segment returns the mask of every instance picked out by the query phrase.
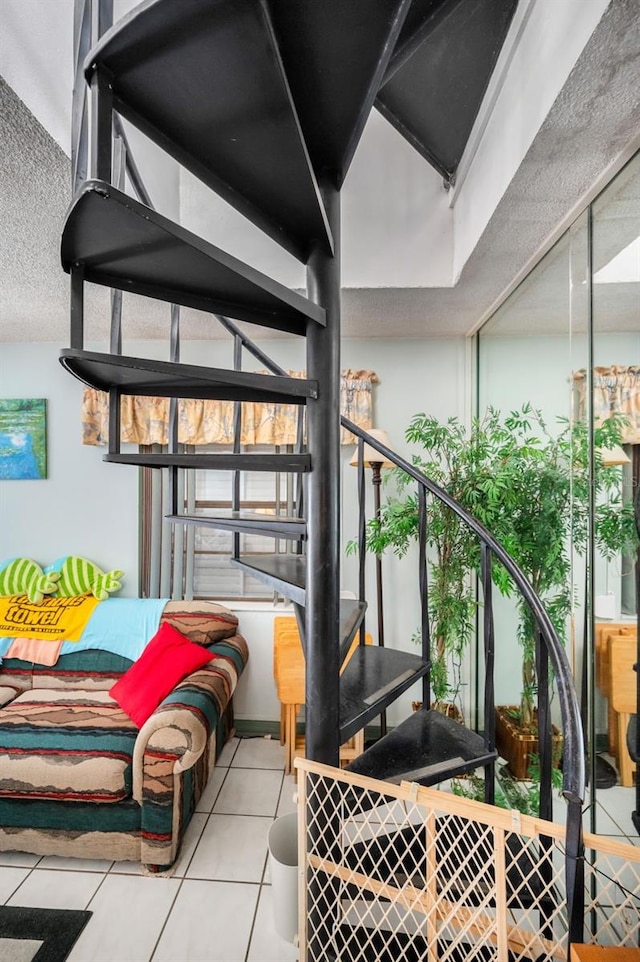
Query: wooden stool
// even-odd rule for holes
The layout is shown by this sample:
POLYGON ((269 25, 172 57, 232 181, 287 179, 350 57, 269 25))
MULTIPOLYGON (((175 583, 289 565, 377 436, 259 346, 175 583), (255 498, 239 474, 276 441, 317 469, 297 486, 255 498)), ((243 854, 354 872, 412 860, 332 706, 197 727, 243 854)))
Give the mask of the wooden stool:
POLYGON ((608 946, 601 946, 593 944, 572 944, 571 949, 571 962, 640 962, 640 948, 630 947, 608 946))
POLYGON ((609 651, 609 638, 616 636, 629 636, 635 640, 637 636, 637 627, 630 622, 622 623, 598 622, 595 626, 595 661, 596 685, 607 700, 608 722, 608 750, 617 760, 618 754, 618 727, 611 701, 611 671, 609 651))
MULTIPOLYGON (((280 723, 280 743, 285 746, 285 773, 292 772, 295 755, 304 755, 305 748, 304 737, 297 735, 297 717, 300 709, 305 703, 305 663, 295 616, 277 616, 274 620, 273 670, 278 698, 281 704, 280 723)), ((364 749, 364 729, 343 744, 340 749, 340 764, 345 765, 361 754, 364 749)), ((359 636, 355 636, 345 662, 345 667, 359 643, 359 636)), ((366 644, 372 644, 372 637, 367 633, 366 644)))
POLYGON ((626 787, 633 787, 635 767, 628 750, 626 734, 631 715, 637 712, 637 688, 636 675, 633 668, 637 658, 637 644, 635 635, 614 635, 608 637, 608 653, 610 669, 609 702, 615 719, 617 760, 621 784, 626 787))

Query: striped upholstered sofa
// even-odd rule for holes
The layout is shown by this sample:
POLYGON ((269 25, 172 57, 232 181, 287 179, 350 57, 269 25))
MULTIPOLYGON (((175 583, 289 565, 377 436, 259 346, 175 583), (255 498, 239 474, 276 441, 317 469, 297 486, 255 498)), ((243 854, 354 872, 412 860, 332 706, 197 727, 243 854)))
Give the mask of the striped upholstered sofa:
POLYGON ((184 832, 233 725, 232 695, 248 657, 247 644, 237 632, 237 618, 225 608, 208 602, 168 602, 160 615, 193 640, 208 647, 214 659, 179 682, 139 729, 108 693, 134 661, 108 650, 88 649, 62 654, 53 668, 16 659, 5 659, 0 668, 0 851, 15 850, 37 854, 138 861, 154 873, 169 868, 177 856, 184 832))

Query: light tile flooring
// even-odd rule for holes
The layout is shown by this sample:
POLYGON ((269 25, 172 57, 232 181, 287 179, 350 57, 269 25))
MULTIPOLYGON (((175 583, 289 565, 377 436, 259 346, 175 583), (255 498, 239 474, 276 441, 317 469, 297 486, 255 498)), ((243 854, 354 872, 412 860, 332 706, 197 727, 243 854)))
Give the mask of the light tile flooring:
POLYGON ((295 810, 293 777, 284 775, 284 750, 276 739, 233 739, 227 744, 189 826, 173 876, 165 878, 143 876, 137 863, 43 857, 17 853, 0 853, 0 900, 1 904, 61 908, 89 909, 94 913, 70 955, 69 962, 292 962, 298 958, 297 948, 277 935, 272 919, 271 888, 267 864, 267 835, 275 817, 295 810))
MULTIPOLYGON (((277 935, 272 919, 271 888, 267 862, 267 834, 276 816, 295 810, 293 777, 283 775, 284 751, 276 739, 234 738, 227 744, 189 826, 172 878, 152 878, 142 875, 139 864, 33 856, 16 853, 0 853, 0 904, 61 908, 88 908, 94 913, 69 958, 69 962, 292 962, 299 956, 295 947, 277 935)), ((635 797, 632 790, 615 787, 597 792, 598 833, 615 835, 621 841, 640 843, 630 819, 635 797)))

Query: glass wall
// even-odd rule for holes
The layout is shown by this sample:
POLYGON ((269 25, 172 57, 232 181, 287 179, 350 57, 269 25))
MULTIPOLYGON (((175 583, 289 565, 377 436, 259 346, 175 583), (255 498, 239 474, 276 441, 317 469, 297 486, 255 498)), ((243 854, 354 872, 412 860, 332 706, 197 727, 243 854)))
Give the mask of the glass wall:
MULTIPOLYGON (((637 554, 626 538, 628 519, 624 509, 638 482, 640 437, 640 159, 637 155, 543 258, 482 329, 478 339, 478 413, 481 417, 490 405, 505 413, 530 408, 531 431, 542 447, 561 440, 571 482, 564 544, 566 563, 563 579, 568 603, 558 618, 578 691, 582 695, 590 768, 591 828, 602 833, 638 837, 630 818, 636 804, 629 758, 619 743, 621 691, 633 692, 635 709, 635 674, 628 660, 635 643, 636 624, 634 566, 637 554), (611 682, 611 658, 624 680, 624 687, 611 682), (616 632, 625 642, 612 641, 616 632)), ((496 702, 517 705, 516 667, 521 654, 514 639, 513 657, 496 680, 496 702)), ((517 614, 509 600, 501 599, 499 617, 517 632, 517 614)))

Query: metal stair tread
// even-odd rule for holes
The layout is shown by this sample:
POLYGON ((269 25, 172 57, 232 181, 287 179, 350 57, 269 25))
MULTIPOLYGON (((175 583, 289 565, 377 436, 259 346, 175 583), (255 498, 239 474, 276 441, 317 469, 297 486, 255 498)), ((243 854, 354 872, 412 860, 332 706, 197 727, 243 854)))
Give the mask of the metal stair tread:
POLYGON ((447 179, 456 172, 517 6, 517 0, 496 3, 492 0, 478 0, 472 5, 465 0, 437 5, 430 0, 414 0, 388 71, 376 99, 376 107, 413 147, 447 179), (423 36, 422 42, 412 44, 412 29, 418 39, 423 36), (451 50, 464 51, 464 56, 451 56, 451 50), (418 20, 421 11, 424 24, 418 20), (425 22, 428 29, 421 33, 425 22))
POLYGON ((182 363, 87 351, 76 349, 63 349, 60 354, 60 361, 63 367, 88 386, 104 391, 114 387, 124 394, 195 398, 207 398, 284 403, 304 403, 306 397, 317 397, 317 383, 304 379, 213 368, 182 363))
POLYGON ((231 564, 244 570, 262 582, 270 586, 296 604, 305 606, 306 588, 306 562, 304 556, 295 554, 266 554, 246 555, 239 558, 231 558, 231 564))
POLYGON ((397 784, 403 781, 414 781, 424 785, 434 785, 454 775, 466 772, 489 763, 497 757, 497 752, 489 750, 481 736, 434 709, 420 709, 404 720, 384 737, 371 746, 348 766, 349 771, 397 784))
POLYGON ((176 523, 180 523, 203 527, 209 527, 279 538, 286 538, 296 540, 306 538, 306 521, 302 518, 271 514, 262 514, 258 512, 239 510, 223 509, 212 514, 202 515, 168 515, 166 519, 176 523))
POLYGON ((377 716, 428 671, 429 665, 418 655, 404 651, 374 646, 361 646, 355 651, 340 679, 340 738, 342 743, 359 731, 371 720, 377 716))
POLYGON ((331 177, 338 187, 344 182, 352 158, 404 21, 412 0, 351 0, 347 3, 342 0, 295 0, 270 0, 269 6, 281 56, 311 161, 317 175, 321 172, 331 177))
POLYGON ((217 314, 304 336, 308 322, 325 325, 325 310, 108 184, 97 180, 85 182, 74 198, 68 211, 62 236, 61 259, 64 270, 82 269, 84 280, 217 314))
POLYGON ((306 454, 299 455, 291 454, 237 454, 167 453, 110 452, 102 457, 106 462, 153 468, 178 468, 215 470, 266 471, 270 472, 282 470, 288 472, 303 473, 310 470, 310 457, 306 454))
POLYGON ((349 651, 351 644, 363 621, 367 608, 367 602, 353 599, 340 599, 340 665, 342 666, 349 651))
MULTIPOLYGON (((254 577, 273 588, 296 604, 304 607, 306 603, 306 559, 304 555, 296 554, 265 554, 245 555, 231 560, 232 564, 246 571, 254 577)), ((340 662, 342 662, 363 620, 367 606, 366 602, 353 599, 340 598, 339 605, 340 662)))
POLYGON ((114 108, 245 216, 298 258, 305 262, 315 242, 332 251, 333 243, 320 193, 305 145, 276 42, 267 5, 253 0, 180 0, 145 0, 104 35, 84 63, 88 80, 96 65, 107 72, 113 92, 114 108))

